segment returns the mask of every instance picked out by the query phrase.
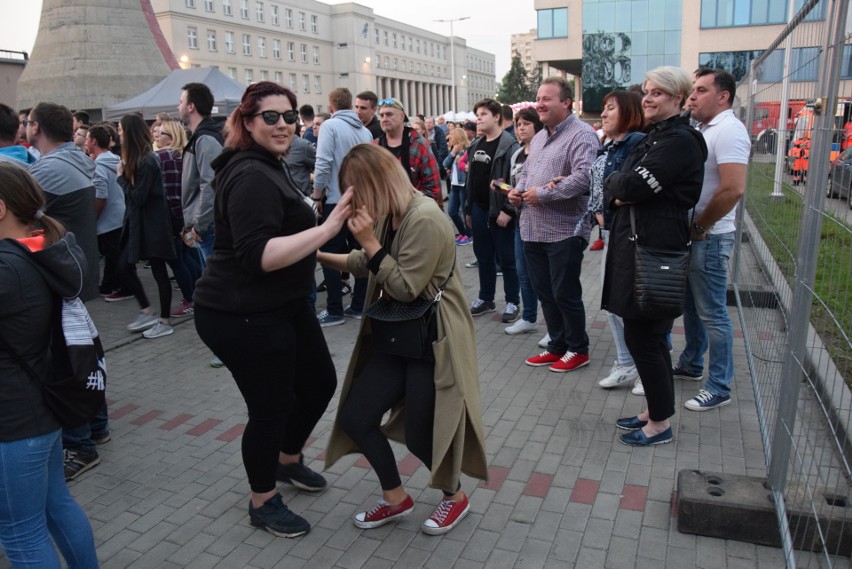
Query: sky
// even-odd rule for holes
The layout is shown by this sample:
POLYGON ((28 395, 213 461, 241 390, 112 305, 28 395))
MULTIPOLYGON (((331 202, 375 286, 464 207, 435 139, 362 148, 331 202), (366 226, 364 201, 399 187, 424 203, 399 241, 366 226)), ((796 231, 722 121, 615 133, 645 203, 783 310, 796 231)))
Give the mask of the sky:
MULTIPOLYGON (((498 83, 509 69, 511 61, 510 46, 510 36, 515 33, 524 33, 535 27, 536 14, 533 5, 533 0, 521 0, 511 3, 511 9, 493 0, 433 0, 417 1, 395 0, 360 0, 355 2, 372 8, 376 14, 444 35, 449 36, 449 23, 439 23, 432 20, 471 17, 454 24, 454 34, 465 39, 468 45, 494 54, 496 59, 496 78, 498 83)), ((4 16, 0 21, 0 50, 26 51, 31 54, 37 32, 42 0, 0 0, 0 11, 4 16)), ((330 0, 332 4, 343 3, 343 0, 330 0)))

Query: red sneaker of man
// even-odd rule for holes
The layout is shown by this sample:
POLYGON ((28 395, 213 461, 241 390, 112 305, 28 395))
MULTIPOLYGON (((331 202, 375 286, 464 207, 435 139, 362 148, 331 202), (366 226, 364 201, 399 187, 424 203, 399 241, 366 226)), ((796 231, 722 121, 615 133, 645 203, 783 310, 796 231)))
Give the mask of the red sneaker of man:
POLYGON ((590 249, 592 251, 598 251, 604 249, 605 245, 604 241, 600 238, 591 244, 590 249))
POLYGON ((364 529, 369 529, 378 527, 393 520, 402 518, 414 511, 414 504, 413 500, 410 496, 406 496, 405 500, 399 504, 395 505, 391 505, 383 500, 378 500, 378 505, 369 511, 356 514, 353 519, 354 524, 358 527, 364 529))
POLYGON ((530 357, 525 360, 526 365, 534 367, 548 366, 554 364, 559 361, 561 356, 545 351, 538 355, 530 357))
POLYGON ((557 372, 569 372, 589 364, 589 358, 588 354, 580 354, 569 351, 550 367, 550 371, 557 372))
POLYGON ((469 502, 465 494, 462 501, 458 502, 450 500, 443 500, 439 505, 431 516, 422 524, 421 528, 424 533, 431 535, 442 535, 452 530, 468 513, 470 509, 469 502))

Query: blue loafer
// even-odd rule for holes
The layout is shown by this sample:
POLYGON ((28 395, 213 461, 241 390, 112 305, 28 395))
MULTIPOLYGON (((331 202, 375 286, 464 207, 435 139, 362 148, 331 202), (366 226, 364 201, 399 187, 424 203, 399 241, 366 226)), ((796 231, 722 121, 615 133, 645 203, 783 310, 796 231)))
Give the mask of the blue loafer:
POLYGON ((633 417, 625 418, 618 418, 615 424, 619 428, 628 431, 634 431, 640 429, 646 425, 647 425, 647 421, 639 420, 637 415, 633 417))
POLYGON ((622 443, 626 445, 637 446, 648 446, 664 444, 671 442, 673 439, 673 433, 671 427, 662 432, 649 438, 647 437, 641 429, 636 430, 622 435, 619 438, 622 443))

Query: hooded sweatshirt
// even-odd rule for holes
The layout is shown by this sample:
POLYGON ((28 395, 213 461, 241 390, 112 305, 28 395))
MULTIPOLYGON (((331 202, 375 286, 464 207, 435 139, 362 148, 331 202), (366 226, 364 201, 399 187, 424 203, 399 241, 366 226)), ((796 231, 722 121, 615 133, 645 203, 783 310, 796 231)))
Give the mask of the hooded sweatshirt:
POLYGON ((22 166, 26 167, 34 163, 36 159, 29 151, 26 147, 19 145, 13 145, 1 148, 0 149, 0 161, 12 162, 22 166))
POLYGON ((206 117, 197 126, 184 150, 183 157, 182 184, 182 199, 184 224, 187 229, 194 229, 202 238, 213 224, 213 215, 214 193, 211 185, 214 175, 211 163, 222 152, 222 138, 219 126, 210 117, 206 117))
POLYGON ((86 258, 84 275, 86 279, 80 298, 85 301, 98 297, 99 260, 97 243, 94 177, 95 163, 72 142, 68 142, 45 154, 28 169, 45 192, 46 202, 45 212, 63 224, 67 230, 73 232, 86 258))
POLYGON ((355 112, 351 110, 342 110, 334 113, 331 118, 323 122, 317 144, 317 151, 314 175, 314 189, 318 191, 327 189, 327 204, 335 204, 340 200, 341 194, 339 186, 339 172, 344 156, 354 146, 361 143, 372 143, 373 136, 360 120, 355 112))
MULTIPOLYGON (((67 233, 64 237, 49 247, 33 252, 25 245, 14 239, 0 239, 0 336, 29 367, 45 381, 50 377, 50 325, 54 304, 58 296, 68 299, 78 296, 84 285, 83 254, 72 233, 67 233)), ((0 442, 14 441, 46 434, 61 427, 43 402, 40 385, 35 382, 4 346, 0 348, 0 412, 0 442)), ((31 240, 37 244, 44 239, 35 238, 31 240)))
POLYGON ((100 235, 118 229, 122 227, 125 213, 125 201, 124 194, 117 181, 117 168, 120 158, 112 152, 104 152, 95 159, 96 167, 93 180, 96 192, 96 198, 107 200, 97 220, 97 234, 100 235))

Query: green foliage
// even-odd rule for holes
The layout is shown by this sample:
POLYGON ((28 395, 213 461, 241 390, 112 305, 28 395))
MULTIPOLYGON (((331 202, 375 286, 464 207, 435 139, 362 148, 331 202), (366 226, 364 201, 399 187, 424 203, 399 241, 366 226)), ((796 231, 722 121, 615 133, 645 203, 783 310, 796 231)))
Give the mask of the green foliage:
POLYGON ((500 102, 504 104, 511 104, 534 99, 535 90, 531 91, 528 77, 517 50, 512 58, 510 69, 504 76, 498 89, 497 97, 500 102))

